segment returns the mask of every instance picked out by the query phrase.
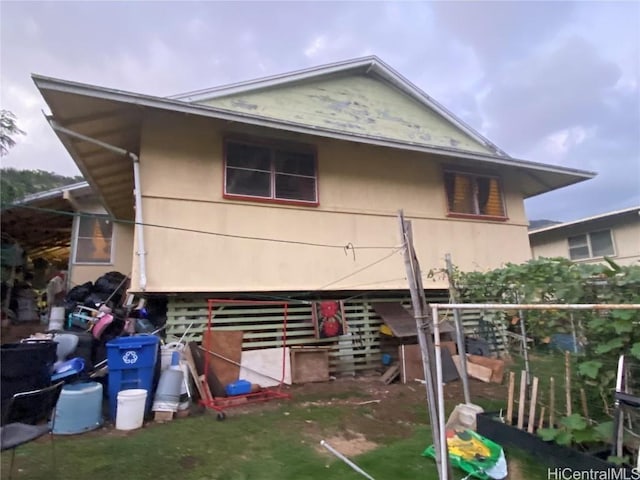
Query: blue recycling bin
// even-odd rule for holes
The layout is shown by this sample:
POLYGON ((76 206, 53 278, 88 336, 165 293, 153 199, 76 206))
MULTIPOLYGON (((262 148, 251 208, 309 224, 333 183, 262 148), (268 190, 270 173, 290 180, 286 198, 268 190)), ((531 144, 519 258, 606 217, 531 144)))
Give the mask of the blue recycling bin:
POLYGON ((114 422, 116 418, 117 396, 119 391, 130 389, 147 389, 146 412, 150 409, 152 402, 152 389, 155 366, 158 354, 159 338, 152 335, 140 335, 128 337, 119 337, 107 343, 107 362, 109 373, 108 383, 110 416, 114 422))

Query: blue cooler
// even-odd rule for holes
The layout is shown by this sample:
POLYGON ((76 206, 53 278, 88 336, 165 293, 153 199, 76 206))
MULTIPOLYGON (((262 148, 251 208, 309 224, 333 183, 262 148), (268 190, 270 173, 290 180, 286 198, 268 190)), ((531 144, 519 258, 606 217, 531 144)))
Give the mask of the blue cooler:
POLYGON ((154 370, 158 354, 159 337, 151 335, 140 335, 128 337, 119 337, 107 343, 107 364, 109 372, 108 384, 110 416, 114 422, 116 418, 117 395, 120 391, 130 389, 147 389, 146 410, 149 411, 153 400, 152 389, 154 374, 154 370))
POLYGON ((243 395, 251 393, 251 382, 241 379, 227 385, 225 390, 226 390, 227 395, 232 396, 243 395))

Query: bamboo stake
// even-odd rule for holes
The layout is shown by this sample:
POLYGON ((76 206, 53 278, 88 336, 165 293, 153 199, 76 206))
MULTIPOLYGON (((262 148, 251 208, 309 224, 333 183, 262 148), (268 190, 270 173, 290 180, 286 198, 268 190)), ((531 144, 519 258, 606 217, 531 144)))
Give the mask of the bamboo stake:
POLYGON ((532 434, 534 430, 535 422, 536 405, 537 401, 538 387, 539 378, 534 376, 533 381, 532 390, 530 403, 530 407, 527 432, 532 434))
POLYGON ((527 384, 527 372, 523 370, 521 373, 520 387, 519 396, 518 421, 517 425, 518 429, 522 430, 524 425, 525 403, 525 399, 527 384))
POLYGON ((571 383, 571 374, 570 353, 565 351, 565 378, 566 400, 566 415, 569 416, 572 414, 571 383))
POLYGON ((507 414, 506 422, 509 426, 512 424, 513 414, 513 407, 515 384, 515 372, 510 372, 509 375, 508 397, 507 414))
POLYGON ((555 381, 554 377, 550 377, 550 389, 549 396, 550 394, 549 405, 549 428, 554 428, 555 424, 555 381))
POLYGON ((538 429, 542 429, 544 424, 544 418, 546 407, 543 406, 541 409, 538 426, 538 429))
POLYGON ((584 418, 589 418, 589 414, 588 409, 585 389, 581 387, 580 392, 582 407, 584 418))

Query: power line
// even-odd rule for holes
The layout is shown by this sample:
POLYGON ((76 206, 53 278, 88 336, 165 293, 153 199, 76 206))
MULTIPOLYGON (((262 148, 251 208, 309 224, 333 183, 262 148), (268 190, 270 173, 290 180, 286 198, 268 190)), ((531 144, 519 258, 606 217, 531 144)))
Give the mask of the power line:
POLYGON ((137 222, 133 220, 126 220, 107 215, 73 212, 15 204, 10 206, 20 208, 68 216, 84 218, 95 218, 106 219, 115 223, 134 225, 140 225, 148 227, 158 228, 184 232, 216 236, 226 238, 260 241, 296 245, 340 249, 344 251, 346 256, 348 251, 382 249, 386 250, 399 248, 396 246, 356 246, 349 242, 343 245, 280 239, 218 232, 181 227, 142 222, 137 222))
POLYGON ((319 288, 315 291, 320 291, 334 284, 351 277, 382 262, 395 254, 404 247, 396 247, 392 252, 382 257, 377 260, 358 269, 351 273, 346 275, 326 284, 319 288))

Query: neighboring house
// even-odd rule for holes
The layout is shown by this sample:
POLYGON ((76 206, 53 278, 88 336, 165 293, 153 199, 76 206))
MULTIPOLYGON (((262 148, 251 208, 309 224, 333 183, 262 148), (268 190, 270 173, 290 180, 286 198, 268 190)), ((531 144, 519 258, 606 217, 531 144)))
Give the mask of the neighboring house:
MULTIPOLYGON (((164 99, 34 75, 33 79, 51 110, 50 123, 111 216, 128 221, 137 220, 131 270, 133 291, 145 295, 169 295, 169 331, 179 332, 192 320, 202 323, 206 297, 297 298, 300 323, 293 342, 308 344, 310 308, 306 301, 320 297, 339 299, 360 296, 347 305, 347 318, 362 327, 363 343, 376 348, 379 321, 368 300, 373 296, 397 299, 406 297, 406 272, 401 256, 397 212, 401 208, 412 222, 416 249, 424 272, 444 267, 444 254, 451 253, 454 263, 463 270, 490 269, 508 262, 522 262, 531 258, 523 199, 589 179, 593 173, 512 158, 377 58, 368 57, 164 99)), ((439 298, 446 297, 446 280, 437 275, 423 283, 439 298)), ((266 323, 256 330, 253 340, 275 336, 266 323)))
MULTIPOLYGON (((106 211, 87 182, 78 183, 26 196, 10 208, 3 210, 1 218, 3 235, 17 244, 32 261, 41 258, 60 269, 67 270, 70 287, 90 281, 94 281, 103 274, 116 269, 126 274, 130 271, 133 252, 133 229, 131 225, 115 224, 109 220, 106 211)), ((37 278, 41 272, 35 272, 37 278)))
POLYGON ((536 229, 529 232, 532 256, 536 258, 543 257, 565 257, 577 262, 585 262, 590 263, 601 262, 606 256, 621 265, 637 264, 640 260, 640 206, 606 213, 582 219, 536 229))

